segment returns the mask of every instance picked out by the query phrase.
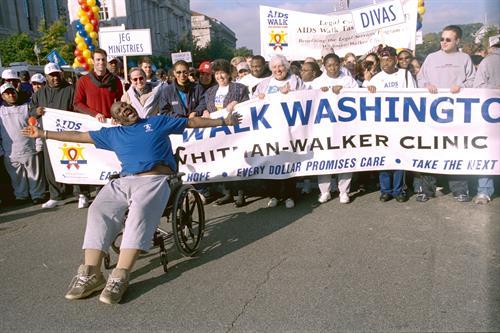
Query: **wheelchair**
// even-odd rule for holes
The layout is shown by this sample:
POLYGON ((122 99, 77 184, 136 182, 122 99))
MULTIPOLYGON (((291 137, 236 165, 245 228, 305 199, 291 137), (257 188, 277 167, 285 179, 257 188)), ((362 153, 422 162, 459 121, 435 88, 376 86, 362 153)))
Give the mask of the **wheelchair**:
MULTIPOLYGON (((167 176, 170 192, 169 199, 162 215, 171 226, 171 231, 164 228, 161 223, 157 228, 153 236, 152 245, 159 248, 160 261, 163 267, 165 273, 168 269, 168 258, 165 243, 172 238, 177 248, 182 255, 191 257, 195 256, 198 251, 204 233, 205 225, 205 215, 203 203, 199 194, 193 186, 182 183, 182 177, 185 173, 174 173, 167 176)), ((119 242, 122 234, 121 232, 112 243, 111 247, 115 253, 120 253, 119 242)), ((104 264, 107 269, 111 269, 111 262, 109 252, 104 256, 104 264)))

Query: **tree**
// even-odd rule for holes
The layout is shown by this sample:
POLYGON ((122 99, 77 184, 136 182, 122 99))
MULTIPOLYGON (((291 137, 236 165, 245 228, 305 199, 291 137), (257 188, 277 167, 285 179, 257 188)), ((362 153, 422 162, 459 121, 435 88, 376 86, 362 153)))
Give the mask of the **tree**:
POLYGON ((252 56, 253 54, 253 50, 249 49, 245 47, 242 47, 235 49, 233 55, 234 57, 239 56, 247 57, 248 56, 252 56))
POLYGON ((31 37, 24 33, 12 35, 11 36, 0 39, 0 55, 4 66, 8 66, 9 63, 14 62, 26 62, 30 64, 36 64, 36 56, 33 50, 34 42, 31 37))
POLYGON ((53 22, 50 26, 46 27, 43 19, 40 23, 38 30, 40 37, 36 41, 41 51, 41 57, 43 58, 47 55, 54 49, 67 61, 65 62, 71 63, 74 57, 73 52, 75 48, 75 44, 72 42, 68 43, 65 39, 65 34, 67 30, 67 23, 65 19, 60 19, 53 22))

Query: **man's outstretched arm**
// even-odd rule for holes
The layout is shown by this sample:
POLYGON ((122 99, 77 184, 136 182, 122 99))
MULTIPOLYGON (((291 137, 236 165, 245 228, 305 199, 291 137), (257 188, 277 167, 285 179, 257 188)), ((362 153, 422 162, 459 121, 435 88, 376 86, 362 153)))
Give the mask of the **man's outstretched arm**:
POLYGON ((219 119, 212 119, 208 118, 198 117, 189 118, 188 122, 186 127, 191 128, 215 127, 220 126, 233 126, 241 123, 241 115, 234 113, 230 112, 226 118, 222 119, 218 118, 219 119))
POLYGON ((90 143, 94 144, 94 142, 90 136, 88 132, 68 131, 56 132, 58 131, 45 131, 37 127, 33 126, 27 126, 21 130, 22 134, 25 136, 33 138, 40 138, 51 139, 61 141, 83 143, 90 143))

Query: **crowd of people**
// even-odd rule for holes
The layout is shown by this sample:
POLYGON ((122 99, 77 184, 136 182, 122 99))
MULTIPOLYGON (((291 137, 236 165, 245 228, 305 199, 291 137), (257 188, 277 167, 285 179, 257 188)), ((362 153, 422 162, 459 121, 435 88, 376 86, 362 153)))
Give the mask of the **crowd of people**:
MULTIPOLYGON (((109 109, 114 101, 122 101, 134 106, 142 119, 161 113, 176 117, 208 117, 210 113, 223 108, 232 110, 236 104, 252 98, 262 98, 270 94, 306 89, 332 90, 336 95, 344 88, 366 89, 371 92, 384 88, 388 82, 398 89, 421 87, 435 94, 439 88, 445 88, 456 94, 463 87, 498 88, 498 42, 491 46, 487 58, 482 50, 476 54, 469 55, 458 48, 463 33, 458 26, 448 26, 442 30, 441 49, 427 56, 423 63, 408 49, 396 49, 390 46, 379 46, 377 51, 360 56, 348 53, 341 58, 331 49, 322 49, 322 59, 307 58, 302 61, 289 62, 284 56, 276 55, 267 63, 263 56, 235 57, 229 60, 202 61, 197 69, 182 61, 177 61, 168 72, 161 69, 154 72, 151 60, 147 56, 141 59, 137 67, 130 68, 127 81, 124 77, 122 62, 118 57, 108 58, 105 51, 97 49, 93 55, 94 69, 74 84, 65 81, 62 71, 56 64, 46 64, 44 75, 37 73, 30 78, 27 72, 17 73, 8 69, 2 72, 2 152, 6 171, 10 178, 16 204, 23 204, 30 200, 35 204, 42 203, 48 191, 48 200, 43 202, 42 208, 52 208, 64 204, 64 199, 71 190, 78 200, 78 208, 88 207, 92 187, 81 185, 70 186, 56 182, 47 150, 42 139, 35 143, 9 140, 14 137, 11 131, 23 125, 29 115, 39 119, 44 107, 48 107, 87 114, 102 122, 111 117, 109 109)), ((408 174, 401 170, 379 172, 377 185, 381 190, 380 201, 395 199, 401 203, 408 199, 410 180, 417 200, 423 203, 436 195, 436 189, 442 188, 445 177, 429 174, 408 174)), ((473 192, 477 192, 475 202, 479 204, 489 203, 494 192, 494 177, 458 177, 450 176, 447 186, 458 201, 471 201, 473 192)), ((210 185, 196 185, 205 201, 217 204, 235 203, 238 208, 246 204, 244 182, 210 185)), ((349 203, 352 173, 334 175, 323 175, 316 178, 320 194, 317 202, 324 203, 332 199, 332 190, 338 190, 340 203, 349 203)), ((295 207, 297 179, 291 178, 272 185, 268 206, 273 207, 283 201, 288 208, 295 207)), ((302 192, 311 192, 312 178, 300 179, 302 192)), ((369 176, 355 174, 354 178, 361 187, 369 176)))
MULTIPOLYGON (((253 98, 262 99, 271 94, 286 94, 291 91, 311 89, 341 93, 342 89, 364 89, 371 94, 388 86, 392 89, 425 88, 432 94, 443 88, 457 94, 462 88, 500 88, 500 42, 491 46, 481 63, 473 63, 471 56, 459 49, 462 32, 458 26, 446 26, 441 33, 441 49, 431 54, 422 62, 415 58, 413 51, 380 45, 376 52, 360 56, 349 53, 340 58, 333 49, 323 49, 321 59, 307 58, 302 61, 289 62, 283 55, 274 55, 268 63, 261 55, 204 61, 195 69, 184 61, 177 61, 169 71, 161 69, 154 73, 152 61, 146 57, 129 70, 127 80, 123 77, 121 59, 108 57, 104 50, 96 49, 93 54, 94 69, 73 84, 67 82, 60 67, 52 62, 44 66, 44 75, 38 73, 31 76, 6 69, 2 74, 0 116, 1 152, 5 170, 0 170, 10 178, 15 204, 39 203, 44 210, 64 205, 69 192, 73 192, 80 208, 88 208, 93 190, 89 185, 67 185, 56 181, 45 142, 46 138, 92 143, 101 148, 115 151, 123 164, 122 177, 148 174, 161 175, 175 170, 170 145, 150 155, 164 154, 166 163, 160 171, 154 163, 148 167, 135 165, 130 150, 123 148, 125 130, 121 132, 102 131, 81 134, 48 132, 32 127, 25 131, 30 117, 43 127, 40 121, 46 107, 86 114, 103 123, 110 117, 117 124, 132 128, 145 120, 165 128, 166 133, 179 133, 185 127, 221 126, 220 119, 209 121, 210 113, 223 109, 232 112, 237 104, 253 98)), ((373 182, 379 187, 381 203, 393 199, 404 203, 409 197, 408 174, 403 170, 386 170, 373 177, 373 173, 345 173, 334 175, 267 181, 268 207, 274 207, 281 203, 287 208, 293 208, 301 193, 310 193, 316 181, 319 189, 318 204, 324 204, 332 199, 332 193, 338 190, 340 204, 350 203, 351 184, 355 179, 359 188, 373 182)), ((114 200, 121 189, 96 187, 98 195, 90 209, 91 222, 88 226, 84 245, 86 262, 79 270, 76 281, 67 295, 68 299, 83 298, 107 285, 100 270, 103 253, 109 248, 111 224, 117 221, 108 221, 110 207, 125 209, 126 199, 121 204, 114 200), (108 226, 103 229, 94 223, 99 220, 107 221, 108 226)), ((444 181, 455 199, 464 203, 473 199, 478 204, 488 204, 494 193, 494 176, 446 176, 424 173, 411 175, 416 201, 425 202, 437 194, 444 181)), ((217 205, 232 203, 237 207, 244 207, 251 180, 213 184, 195 184, 205 203, 213 202, 217 205)), ((125 270, 112 273, 114 284, 108 291, 105 302, 116 303, 121 297, 139 249, 148 250, 145 241, 150 235, 151 227, 147 232, 127 238, 132 252, 124 251, 117 268, 125 270), (125 285, 115 296, 108 294, 117 281, 125 285)), ((138 213, 155 220, 160 218, 142 210, 159 204, 151 195, 157 192, 148 189, 138 213)), ((131 130, 130 135, 137 135, 140 145, 137 151, 149 154, 148 141, 131 130)), ((151 189, 137 181, 127 187, 151 189)), ((227 117, 222 123, 233 125, 235 120, 227 117)), ((169 193, 158 193, 164 203, 169 193)))

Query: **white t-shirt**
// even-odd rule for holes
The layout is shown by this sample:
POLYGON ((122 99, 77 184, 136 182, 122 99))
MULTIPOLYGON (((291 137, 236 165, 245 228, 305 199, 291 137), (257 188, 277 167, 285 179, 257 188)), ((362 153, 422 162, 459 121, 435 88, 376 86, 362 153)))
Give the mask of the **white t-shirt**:
POLYGON ((291 82, 290 84, 289 82, 291 77, 291 75, 289 79, 280 81, 275 79, 274 77, 272 78, 271 79, 267 88, 266 94, 271 94, 279 92, 279 89, 283 87, 288 83, 292 86, 291 82))
POLYGON ((228 93, 229 87, 229 85, 223 87, 219 86, 219 87, 217 90, 214 103, 217 110, 220 110, 224 108, 223 106, 224 100, 228 93))
POLYGON ((394 89, 415 88, 417 87, 416 83, 411 73, 409 72, 405 74, 406 70, 399 69, 392 74, 387 74, 386 72, 382 71, 373 76, 369 82, 367 82, 366 86, 374 86, 378 89, 394 89))
POLYGON ((358 84, 352 77, 340 72, 338 78, 331 78, 324 72, 321 76, 312 81, 311 85, 312 89, 319 89, 325 87, 331 88, 335 86, 341 86, 344 88, 358 88, 359 86, 358 84))

